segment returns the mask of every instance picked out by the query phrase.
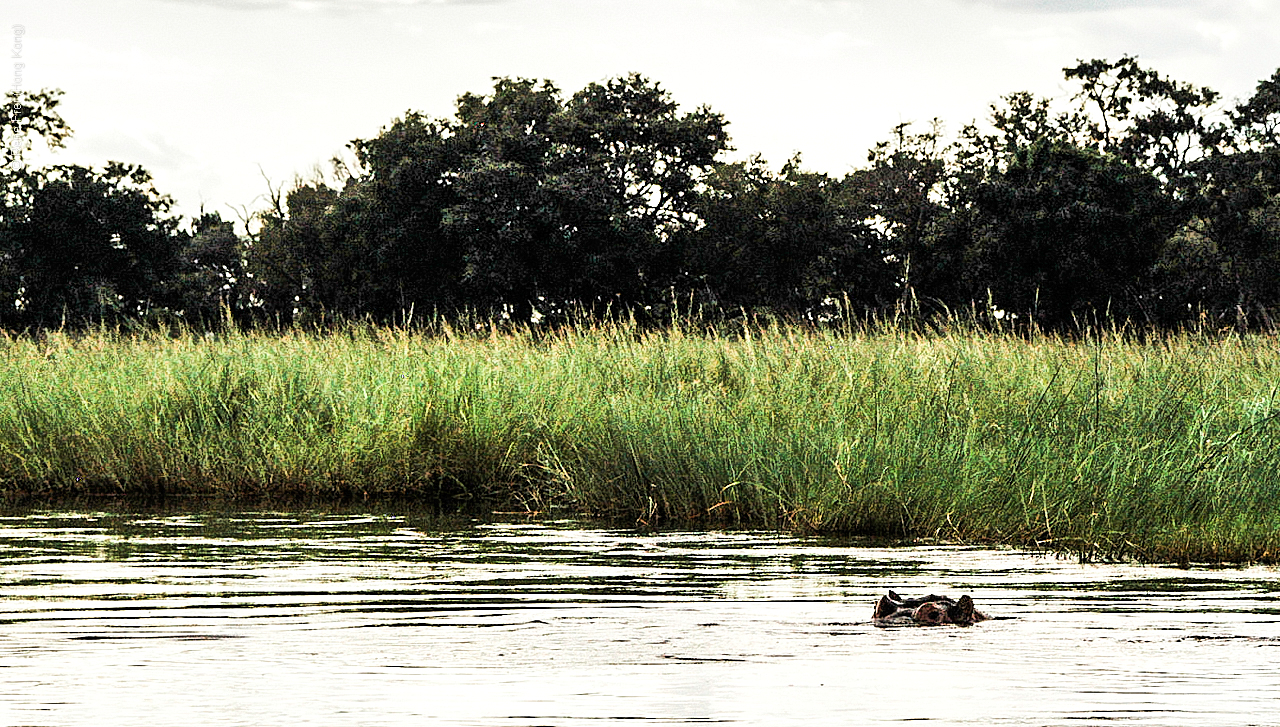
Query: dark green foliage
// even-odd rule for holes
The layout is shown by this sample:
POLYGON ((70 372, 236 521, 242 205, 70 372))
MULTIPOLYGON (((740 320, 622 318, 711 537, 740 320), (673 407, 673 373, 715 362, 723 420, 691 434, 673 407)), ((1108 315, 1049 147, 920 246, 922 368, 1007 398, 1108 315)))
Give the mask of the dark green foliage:
POLYGON ((552 297, 591 305, 606 302, 638 307, 665 299, 677 272, 671 262, 681 251, 671 249, 675 237, 698 223, 699 186, 728 145, 725 119, 704 106, 684 115, 666 92, 644 77, 633 74, 601 84, 590 84, 567 102, 563 113, 553 119, 553 128, 563 156, 555 164, 556 174, 553 186, 561 192, 561 223, 572 253, 564 262, 578 262, 576 278, 552 297))
POLYGON ((247 302, 248 283, 242 263, 244 247, 231 222, 223 220, 218 213, 205 213, 193 222, 191 233, 184 241, 179 254, 178 271, 164 291, 164 298, 175 315, 191 325, 204 327, 216 324, 223 320, 227 313, 247 302))
POLYGON ((1215 149, 1226 136, 1225 127, 1208 119, 1207 113, 1220 95, 1211 89, 1172 80, 1153 70, 1142 68, 1135 57, 1126 55, 1116 62, 1095 59, 1064 70, 1065 78, 1079 82, 1080 88, 1076 98, 1084 103, 1082 114, 1089 137, 1099 150, 1110 153, 1131 164, 1144 166, 1172 184, 1178 184, 1187 172, 1189 164, 1215 149))
POLYGON ((1188 223, 1173 236, 1157 271, 1159 278, 1155 291, 1167 309, 1160 322, 1174 320, 1188 310, 1206 312, 1242 328, 1258 325, 1274 329, 1272 309, 1280 303, 1280 140, 1280 71, 1260 83, 1253 98, 1238 104, 1231 114, 1230 150, 1216 150, 1190 165, 1188 177, 1194 181, 1194 194, 1186 196, 1185 205, 1190 211, 1188 223))
POLYGON ((1232 125, 1244 143, 1262 149, 1280 149, 1280 68, 1271 77, 1260 82, 1257 87, 1254 95, 1248 101, 1238 105, 1231 117, 1232 125))
MULTIPOLYGON (((881 233, 880 247, 881 259, 896 277, 900 305, 907 304, 917 287, 936 297, 954 299, 956 278, 962 274, 959 255, 949 247, 944 224, 949 212, 944 200, 949 177, 940 121, 935 120, 928 132, 911 134, 909 124, 900 124, 894 128, 892 138, 875 146, 868 155, 869 167, 852 173, 845 178, 846 193, 852 218, 870 224, 881 233)), ((881 300, 892 298, 893 288, 880 287, 881 300)))
POLYGON ((4 105, 0 109, 0 173, 4 174, 7 182, 14 172, 25 167, 24 154, 30 149, 33 137, 39 137, 49 148, 61 148, 72 132, 57 110, 61 102, 62 90, 46 90, 36 92, 12 91, 6 92, 4 105))
POLYGON ((462 295, 471 304, 485 310, 500 310, 504 305, 520 307, 525 314, 549 282, 546 267, 554 262, 565 235, 559 224, 555 190, 546 185, 554 144, 549 134, 552 117, 562 108, 558 90, 550 84, 525 80, 498 79, 491 97, 467 94, 459 99, 454 138, 460 153, 457 167, 448 171, 451 178, 446 181, 457 200, 443 211, 442 230, 460 256, 462 295))
POLYGON ((262 227, 247 252, 249 270, 261 287, 259 298, 268 310, 276 313, 312 310, 327 310, 355 315, 356 310, 346 310, 342 305, 347 297, 361 292, 357 287, 345 284, 355 276, 350 264, 360 254, 355 239, 348 239, 343 230, 335 229, 337 193, 323 184, 297 184, 287 195, 283 206, 262 217, 262 227))
POLYGON ((1042 326, 1060 327, 1096 313, 1122 319, 1140 314, 1142 282, 1177 221, 1170 201, 1153 175, 1107 155, 1057 142, 1042 140, 1017 151, 1007 169, 977 187, 973 195, 976 224, 973 254, 975 282, 988 284, 995 308, 1030 316, 1042 326))
POLYGON ((715 319, 750 314, 794 316, 825 324, 881 315, 944 319, 956 309, 1066 332, 1102 316, 1153 326, 1273 327, 1280 298, 1280 72, 1260 82, 1252 98, 1218 112, 1218 93, 1164 76, 1125 57, 1080 61, 1063 73, 1076 92, 1065 108, 1026 92, 1010 93, 991 106, 987 123, 969 123, 949 145, 937 120, 921 132, 906 122, 870 151, 866 165, 839 177, 801 169, 798 155, 775 173, 759 157, 730 161, 726 119, 704 106, 684 113, 660 85, 636 73, 592 84, 566 98, 551 81, 498 77, 489 93, 461 95, 451 118, 434 119, 410 110, 371 138, 352 141, 348 160, 335 162, 335 174, 271 190, 270 208, 252 216, 244 237, 218 215, 203 215, 183 231, 143 169, 118 163, 99 170, 69 166, 29 169, 23 155, 36 140, 56 149, 71 132, 57 113, 60 92, 9 93, 1 131, 7 155, 0 162, 0 326, 26 329, 154 320, 214 327, 232 319, 294 324, 360 319, 399 323, 430 319, 559 325, 572 319, 627 316, 658 325, 690 305, 715 319))
POLYGON ((208 216, 197 223, 196 240, 178 230, 179 220, 169 215, 172 200, 156 191, 148 172, 140 167, 111 161, 101 170, 66 164, 36 170, 28 167, 24 155, 37 137, 49 148, 61 147, 72 131, 58 113, 61 91, 47 90, 36 93, 10 92, 0 117, 0 139, 4 155, 0 163, 0 325, 12 329, 40 329, 161 318, 190 306, 196 318, 208 318, 225 301, 220 295, 236 276, 239 243, 229 228, 219 228, 220 219, 208 216), (234 251, 215 253, 217 246, 234 251))
POLYGON ((798 158, 784 166, 780 175, 774 176, 758 158, 746 163, 718 165, 708 179, 696 211, 704 226, 680 238, 685 254, 685 269, 691 291, 704 297, 712 304, 727 310, 760 308, 791 314, 812 314, 845 297, 872 308, 896 297, 894 269, 885 259, 883 236, 867 223, 868 211, 850 191, 848 184, 820 174, 801 171, 798 158))
POLYGON ((1250 150, 1208 158, 1195 166, 1203 188, 1195 200, 1194 214, 1189 223, 1172 238, 1162 269, 1164 287, 1157 289, 1169 302, 1214 311, 1245 327, 1250 319, 1271 327, 1268 310, 1280 304, 1280 147, 1256 151, 1250 150))
POLYGON ((363 263, 369 270, 364 311, 380 318, 416 307, 425 311, 435 308, 450 310, 464 306, 461 293, 462 259, 456 239, 445 234, 442 225, 445 210, 458 203, 458 192, 447 183, 451 170, 458 168, 461 152, 445 125, 410 111, 373 139, 353 141, 351 145, 364 174, 347 180, 335 212, 336 221, 347 232, 349 245, 358 246, 363 252, 363 263))
POLYGON ((170 202, 156 192, 147 173, 138 167, 112 163, 102 172, 80 166, 60 166, 34 172, 23 172, 10 187, 9 205, 0 228, 0 258, 5 263, 0 276, 0 297, 4 302, 4 320, 9 327, 43 327, 146 316, 157 301, 160 289, 177 271, 179 248, 176 219, 165 217, 170 202))
POLYGON ((522 320, 556 314, 574 305, 640 304, 667 292, 655 268, 672 233, 691 222, 697 184, 727 144, 723 118, 703 108, 685 115, 659 86, 635 74, 585 88, 565 102, 553 84, 525 79, 498 78, 490 95, 467 94, 458 99, 456 118, 436 121, 411 112, 373 139, 352 142, 359 170, 339 191, 318 183, 296 186, 264 220, 264 228, 249 253, 250 266, 267 289, 263 306, 278 314, 316 308, 347 316, 368 314, 385 321, 411 308, 452 312, 475 308, 522 320))

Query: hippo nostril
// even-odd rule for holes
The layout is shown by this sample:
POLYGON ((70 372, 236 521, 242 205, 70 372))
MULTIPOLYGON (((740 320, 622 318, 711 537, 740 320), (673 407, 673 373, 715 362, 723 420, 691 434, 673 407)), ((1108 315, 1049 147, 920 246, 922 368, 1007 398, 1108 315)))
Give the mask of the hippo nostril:
POLYGON ((919 623, 929 625, 939 625, 944 622, 944 615, 941 609, 934 603, 930 602, 922 603, 915 611, 914 618, 919 623))

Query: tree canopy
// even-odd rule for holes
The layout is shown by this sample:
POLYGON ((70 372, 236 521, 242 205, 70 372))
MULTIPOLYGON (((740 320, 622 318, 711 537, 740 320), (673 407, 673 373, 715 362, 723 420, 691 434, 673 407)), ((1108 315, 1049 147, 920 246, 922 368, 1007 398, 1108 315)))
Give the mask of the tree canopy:
POLYGON ((942 121, 899 125, 869 151, 866 163, 839 177, 805 169, 799 154, 776 170, 756 155, 732 159, 727 119, 706 106, 684 111, 661 85, 637 73, 609 79, 567 95, 547 79, 497 78, 488 93, 464 93, 447 119, 409 110, 369 138, 352 140, 334 172, 271 189, 268 207, 248 216, 243 232, 214 212, 183 223, 140 166, 113 162, 100 169, 68 165, 32 169, 26 155, 35 142, 57 149, 72 133, 59 114, 60 91, 9 92, 0 128, 0 324, 13 330, 161 319, 216 326, 228 318, 288 323, 322 319, 408 320, 414 311, 450 315, 475 313, 503 320, 552 323, 570 313, 663 318, 674 300, 727 315, 766 312, 820 321, 865 310, 891 312, 968 309, 1057 330, 1102 316, 1154 327, 1207 319, 1229 326, 1271 326, 1280 297, 1280 71, 1259 83, 1252 97, 1228 104, 1213 89, 1171 79, 1126 57, 1083 60, 1063 69, 1071 98, 1057 102, 1025 92, 1008 93, 948 142, 942 121))

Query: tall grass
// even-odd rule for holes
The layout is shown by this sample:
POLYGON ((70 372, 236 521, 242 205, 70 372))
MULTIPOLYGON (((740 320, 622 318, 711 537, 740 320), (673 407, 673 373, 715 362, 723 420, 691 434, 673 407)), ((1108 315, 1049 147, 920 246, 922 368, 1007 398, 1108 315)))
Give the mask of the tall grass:
POLYGON ((1043 546, 1094 558, 1129 557, 1155 561, 1280 562, 1280 352, 1273 337, 1210 339, 1187 335, 1140 342, 1115 331, 1078 342, 967 331, 922 335, 884 325, 875 331, 823 331, 776 325, 744 328, 732 335, 645 332, 620 324, 578 327, 540 338, 527 332, 420 335, 396 329, 354 327, 339 334, 126 336, 107 334, 0 339, 0 487, 8 496, 51 499, 78 494, 363 497, 407 497, 535 511, 567 511, 657 525, 710 523, 1043 546))

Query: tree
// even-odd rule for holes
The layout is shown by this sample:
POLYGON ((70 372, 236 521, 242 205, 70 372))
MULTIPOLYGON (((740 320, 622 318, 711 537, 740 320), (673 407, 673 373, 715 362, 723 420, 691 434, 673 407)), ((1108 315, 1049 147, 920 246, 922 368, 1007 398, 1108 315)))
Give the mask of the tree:
POLYGON ((449 182, 457 200, 443 211, 442 232, 462 254, 461 289, 466 303, 489 311, 515 307, 519 319, 528 320, 536 300, 551 293, 556 277, 566 272, 556 264, 564 234, 560 228, 555 195, 547 184, 549 165, 557 148, 551 136, 552 118, 563 108, 557 87, 547 81, 498 78, 491 96, 464 95, 458 102, 457 121, 452 127, 459 156, 449 182))
POLYGON ((935 118, 927 132, 912 134, 908 123, 896 125, 891 140, 878 143, 867 155, 871 167, 850 173, 845 181, 849 202, 860 208, 867 220, 885 236, 882 246, 890 264, 894 266, 902 296, 910 296, 916 287, 933 293, 941 281, 955 274, 951 262, 936 245, 936 222, 946 211, 942 198, 949 172, 942 141, 942 123, 935 118))
POLYGON ((1280 68, 1271 77, 1260 82, 1257 87, 1254 96, 1247 101, 1238 105, 1231 115, 1232 125, 1237 135, 1237 146, 1259 150, 1271 150, 1280 149, 1280 68))
POLYGON ((0 174, 8 176, 25 167, 25 154, 31 148, 33 137, 41 139, 49 148, 61 148, 73 132, 57 111, 63 91, 56 89, 43 89, 37 92, 13 91, 6 93, 4 106, 0 110, 0 174))
POLYGON ((689 221, 697 184, 729 142, 724 117, 704 106, 682 116, 668 93, 638 73, 601 83, 592 83, 574 95, 553 122, 554 138, 565 146, 559 169, 581 170, 601 180, 622 214, 639 220, 647 230, 660 233, 689 221))
POLYGON ((71 165, 21 173, 11 195, 0 234, 0 256, 4 261, 2 293, 9 319, 14 325, 46 327, 143 316, 158 302, 158 289, 175 273, 179 245, 178 220, 167 215, 172 201, 156 192, 148 173, 139 167, 112 162, 102 171, 71 165))
POLYGON ((965 126, 955 156, 956 170, 945 184, 947 211, 940 215, 930 240, 935 259, 962 271, 960 289, 940 293, 954 304, 985 300, 991 294, 997 307, 1021 314, 1032 314, 1044 326, 1067 326, 1074 315, 1108 309, 1120 316, 1164 317, 1170 311, 1166 294, 1177 288, 1178 254, 1194 260, 1192 238, 1184 235, 1171 242, 1170 235, 1191 217, 1196 205, 1201 160, 1220 153, 1225 137, 1224 127, 1209 116, 1218 96, 1212 90, 1174 81, 1141 66, 1127 55, 1118 61, 1091 60, 1064 69, 1065 78, 1078 84, 1074 109, 1055 114, 1049 101, 1022 92, 1009 95, 991 109, 991 132, 965 126))
POLYGON ((615 301, 634 306, 654 304, 665 298, 676 274, 677 252, 671 249, 674 235, 697 224, 698 191, 720 154, 730 148, 725 118, 704 106, 683 115, 670 95, 657 84, 637 73, 603 82, 590 84, 573 96, 552 122, 553 136, 561 152, 553 164, 552 188, 557 191, 561 213, 560 224, 581 273, 557 294, 584 303, 615 301))
MULTIPOLYGON (((1042 140, 1016 152, 1006 171, 978 186, 974 193, 975 230, 970 254, 975 267, 970 274, 977 285, 987 284, 995 307, 1028 316, 1048 328, 1068 326, 1079 316, 1107 312, 1121 317, 1141 314, 1145 278, 1179 220, 1173 202, 1153 175, 1111 155, 1054 141, 1042 140)), ((977 299, 983 291, 971 291, 977 299)))
POLYGON ((1161 294, 1168 307, 1182 313, 1194 309, 1235 318, 1240 326, 1247 327, 1251 319, 1274 325, 1269 309, 1280 303, 1280 173, 1280 70, 1259 83, 1253 97, 1238 104, 1229 114, 1232 125, 1229 149, 1216 150, 1197 161, 1189 170, 1196 184, 1191 202, 1193 212, 1186 226, 1178 233, 1163 261, 1161 294))
POLYGON ((674 231, 694 222, 692 207, 697 185, 728 141, 723 118, 704 107, 685 114, 662 88, 637 74, 591 84, 562 104, 555 86, 523 79, 499 79, 490 97, 465 96, 460 101, 455 135, 461 159, 451 185, 460 199, 445 210, 442 227, 465 253, 463 278, 467 300, 486 309, 502 305, 522 320, 539 302, 541 315, 571 302, 589 307, 602 304, 642 305, 666 294, 670 272, 661 268, 665 246, 674 231))
POLYGON ((1019 151, 1044 140, 1080 146, 1085 146, 1091 133, 1088 129, 1088 120, 1079 112, 1052 113, 1050 99, 1036 97, 1031 93, 1023 91, 1006 95, 997 103, 989 106, 991 131, 983 131, 973 122, 962 129, 957 150, 958 182, 962 184, 975 184, 1004 171, 1019 151))
POLYGON ((345 235, 334 233, 330 214, 339 194, 321 182, 305 183, 298 180, 281 201, 279 194, 273 194, 274 208, 259 215, 261 227, 247 250, 247 272, 256 282, 254 298, 266 312, 288 321, 303 313, 322 315, 326 312, 356 313, 350 310, 340 311, 344 296, 357 292, 344 286, 344 263, 350 259, 350 247, 345 235))
POLYGON ((1074 98, 1082 104, 1080 113, 1088 119, 1086 129, 1096 148, 1133 165, 1148 168, 1169 185, 1177 186, 1188 171, 1188 165, 1220 145, 1225 137, 1225 126, 1210 119, 1208 113, 1220 95, 1211 89, 1173 80, 1138 65, 1136 57, 1126 55, 1116 62, 1095 58, 1064 69, 1065 79, 1078 81, 1081 87, 1074 98))
POLYGON ((669 272, 660 268, 673 230, 692 223, 692 200, 702 176, 727 144, 723 118, 705 109, 683 114, 660 86, 634 75, 588 87, 565 103, 553 83, 500 77, 489 94, 463 94, 453 119, 433 120, 411 111, 371 139, 351 142, 356 162, 341 190, 320 183, 297 184, 262 217, 263 227, 248 253, 253 273, 264 285, 263 304, 280 315, 307 308, 339 314, 371 313, 382 320, 413 307, 452 311, 469 308, 526 320, 575 304, 639 304, 667 291, 669 272))
POLYGON ((706 189, 700 197, 695 211, 704 224, 700 229, 686 231, 680 239, 686 254, 683 267, 687 276, 684 286, 724 310, 765 308, 776 312, 805 315, 820 314, 823 307, 846 296, 866 306, 881 306, 896 296, 894 268, 885 258, 882 235, 864 221, 869 217, 865 208, 850 206, 858 196, 849 194, 846 185, 823 174, 802 171, 798 157, 789 161, 778 175, 773 175, 758 156, 749 161, 717 165, 706 181, 706 189))
POLYGON ((101 170, 74 165, 59 165, 41 169, 30 169, 25 156, 37 139, 50 148, 61 148, 72 132, 58 112, 62 93, 56 89, 36 92, 9 92, 0 115, 0 190, 0 322, 12 327, 80 326, 95 322, 142 318, 169 304, 165 290, 173 288, 183 236, 178 230, 179 220, 169 214, 173 202, 155 189, 150 175, 142 167, 111 161, 101 170))
POLYGON ((168 284, 162 287, 163 299, 170 310, 180 319, 198 327, 218 325, 228 312, 233 312, 248 305, 248 280, 243 265, 244 243, 234 230, 234 224, 221 218, 220 213, 202 213, 193 221, 190 233, 182 236, 176 272, 168 284))
POLYGON ((458 238, 446 234, 443 228, 444 211, 461 201, 454 183, 462 159, 461 143, 448 123, 431 119, 419 113, 408 112, 372 139, 351 142, 362 174, 349 179, 340 194, 338 211, 343 217, 348 239, 362 249, 365 262, 372 268, 368 295, 369 313, 383 320, 408 311, 455 310, 464 305, 461 289, 463 262, 458 238))

